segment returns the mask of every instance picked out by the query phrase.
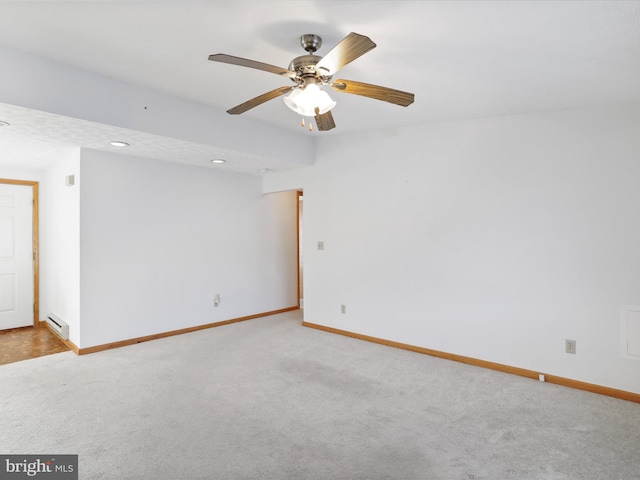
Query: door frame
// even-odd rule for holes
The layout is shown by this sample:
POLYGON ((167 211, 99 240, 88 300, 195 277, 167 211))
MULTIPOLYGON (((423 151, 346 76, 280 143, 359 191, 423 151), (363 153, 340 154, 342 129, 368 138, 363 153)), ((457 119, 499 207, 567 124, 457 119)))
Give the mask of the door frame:
POLYGON ((301 237, 301 222, 304 209, 300 202, 303 201, 303 190, 297 190, 296 201, 296 238, 297 272, 298 281, 297 282, 297 290, 298 308, 303 307, 304 299, 304 295, 303 291, 304 287, 303 282, 303 261, 301 248, 302 246, 300 241, 301 237))
POLYGON ((39 203, 38 196, 38 182, 32 181, 8 179, 0 178, 0 184, 6 184, 28 186, 32 187, 33 196, 32 225, 32 240, 33 262, 33 286, 34 290, 33 305, 33 327, 39 327, 39 319, 39 230, 38 207, 39 203))

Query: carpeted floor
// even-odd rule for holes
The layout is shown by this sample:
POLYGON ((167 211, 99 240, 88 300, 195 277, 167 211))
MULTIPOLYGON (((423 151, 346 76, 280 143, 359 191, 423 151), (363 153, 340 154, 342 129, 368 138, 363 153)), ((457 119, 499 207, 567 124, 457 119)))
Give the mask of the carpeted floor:
POLYGON ((640 405, 628 402, 343 337, 300 326, 301 312, 283 314, 84 356, 68 352, 0 366, 0 453, 79 454, 80 479, 151 479, 156 480, 237 479, 357 479, 494 480, 521 479, 640 480, 640 405))

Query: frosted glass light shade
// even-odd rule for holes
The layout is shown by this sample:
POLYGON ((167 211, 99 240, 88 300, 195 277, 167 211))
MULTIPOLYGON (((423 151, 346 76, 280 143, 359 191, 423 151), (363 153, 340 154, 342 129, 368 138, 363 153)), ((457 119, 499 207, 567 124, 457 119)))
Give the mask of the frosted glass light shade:
POLYGON ((296 88, 287 96, 283 98, 285 104, 292 110, 300 115, 310 117, 315 116, 315 108, 318 108, 320 114, 324 114, 333 108, 336 104, 327 93, 322 90, 315 84, 310 84, 303 88, 296 88))

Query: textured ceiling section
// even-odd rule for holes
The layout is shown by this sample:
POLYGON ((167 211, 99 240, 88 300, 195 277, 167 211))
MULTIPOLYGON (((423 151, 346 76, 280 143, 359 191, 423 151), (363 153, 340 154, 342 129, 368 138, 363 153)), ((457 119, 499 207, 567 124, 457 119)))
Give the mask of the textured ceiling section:
POLYGON ((7 166, 29 168, 44 168, 53 160, 79 147, 120 153, 231 171, 258 175, 264 173, 262 170, 279 171, 296 168, 290 164, 269 158, 221 149, 209 146, 67 117, 0 103, 0 120, 10 124, 0 127, 0 163, 7 166), (111 146, 111 141, 120 141, 130 144, 125 148, 111 146), (225 164, 212 164, 213 159, 225 159, 225 164))

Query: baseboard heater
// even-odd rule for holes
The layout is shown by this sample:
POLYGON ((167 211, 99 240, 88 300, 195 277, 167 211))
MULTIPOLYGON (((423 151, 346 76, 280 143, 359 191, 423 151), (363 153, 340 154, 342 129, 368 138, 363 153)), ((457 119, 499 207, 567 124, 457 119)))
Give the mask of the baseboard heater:
POLYGON ((59 336, 65 340, 68 340, 69 336, 69 327, 67 323, 62 320, 54 314, 49 314, 46 320, 47 323, 59 336))

